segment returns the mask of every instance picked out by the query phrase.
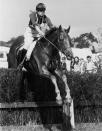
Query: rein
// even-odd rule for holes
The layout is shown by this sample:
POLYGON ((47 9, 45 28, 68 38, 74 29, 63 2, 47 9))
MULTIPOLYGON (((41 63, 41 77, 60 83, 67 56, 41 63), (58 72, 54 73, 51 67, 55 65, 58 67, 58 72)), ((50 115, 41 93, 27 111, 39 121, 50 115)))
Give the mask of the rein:
MULTIPOLYGON (((60 50, 50 41, 44 36, 41 36, 42 39, 42 37, 46 40, 52 45, 62 54, 65 56, 65 54, 60 50)), ((30 27, 34 29, 34 27, 30 26, 30 27)))
MULTIPOLYGON (((65 55, 62 51, 57 48, 58 47, 54 45, 53 42, 52 42, 49 40, 44 36, 41 36, 46 40, 54 47, 62 54, 65 56, 65 55)), ((25 55, 22 61, 18 66, 17 68, 18 70, 22 69, 23 65, 23 63, 24 63, 26 59, 26 55, 25 55)))
POLYGON ((62 54, 65 55, 61 50, 57 48, 58 47, 54 45, 53 42, 49 41, 45 36, 42 37, 46 40, 53 46, 62 54))
MULTIPOLYGON (((55 44, 49 40, 44 36, 41 36, 46 40, 54 47, 62 54, 66 57, 64 53, 59 49, 58 50, 57 46, 53 45, 55 44)), ((22 69, 23 65, 23 63, 24 63, 26 59, 26 55, 25 55, 21 63, 19 64, 17 68, 18 70, 22 69)))

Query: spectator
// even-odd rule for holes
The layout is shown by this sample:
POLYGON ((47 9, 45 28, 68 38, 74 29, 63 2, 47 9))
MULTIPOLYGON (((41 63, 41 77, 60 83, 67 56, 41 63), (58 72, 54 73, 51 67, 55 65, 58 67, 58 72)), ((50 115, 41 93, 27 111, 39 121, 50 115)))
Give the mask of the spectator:
POLYGON ((85 72, 85 61, 82 57, 80 60, 80 72, 83 73, 85 72))
POLYGON ((76 56, 72 62, 71 63, 71 67, 72 71, 76 72, 80 72, 80 68, 79 57, 76 56))
POLYGON ((98 66, 99 70, 102 70, 102 55, 100 55, 102 54, 98 55, 98 66))
POLYGON ((91 73, 96 73, 97 69, 96 70, 97 66, 96 68, 94 61, 93 63, 91 56, 87 56, 87 61, 85 67, 86 68, 86 72, 91 73))
POLYGON ((70 71, 73 71, 74 67, 74 58, 71 59, 70 67, 70 71))
POLYGON ((61 64, 61 66, 64 72, 65 71, 67 70, 66 65, 66 57, 64 57, 66 56, 62 57, 61 64))

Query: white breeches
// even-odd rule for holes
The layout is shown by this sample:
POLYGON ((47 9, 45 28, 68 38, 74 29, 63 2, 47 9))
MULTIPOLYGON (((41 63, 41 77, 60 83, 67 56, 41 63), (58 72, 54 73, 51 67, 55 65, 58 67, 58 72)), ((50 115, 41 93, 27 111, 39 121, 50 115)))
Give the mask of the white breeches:
POLYGON ((24 35, 24 44, 20 49, 20 50, 25 49, 27 50, 27 54, 26 55, 29 60, 30 58, 31 54, 36 44, 37 40, 33 41, 34 40, 31 29, 30 27, 26 27, 26 29, 24 35))
POLYGON ((22 49, 26 49, 27 51, 30 46, 31 44, 32 46, 33 39, 34 39, 32 34, 31 29, 30 27, 26 27, 26 29, 24 35, 24 45, 20 48, 22 49))
POLYGON ((27 54, 26 55, 28 59, 29 59, 31 55, 33 50, 35 47, 37 41, 33 41, 35 42, 31 43, 27 51, 27 54))

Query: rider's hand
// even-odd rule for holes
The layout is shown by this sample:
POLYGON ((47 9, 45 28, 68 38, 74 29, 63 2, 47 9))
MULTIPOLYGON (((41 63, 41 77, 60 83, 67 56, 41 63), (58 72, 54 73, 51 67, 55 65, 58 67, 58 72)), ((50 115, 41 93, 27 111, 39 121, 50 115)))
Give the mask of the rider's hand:
POLYGON ((39 32, 40 37, 43 37, 44 35, 44 33, 43 32, 39 32))
POLYGON ((38 26, 35 26, 36 29, 41 37, 45 36, 44 35, 44 34, 40 29, 38 26))

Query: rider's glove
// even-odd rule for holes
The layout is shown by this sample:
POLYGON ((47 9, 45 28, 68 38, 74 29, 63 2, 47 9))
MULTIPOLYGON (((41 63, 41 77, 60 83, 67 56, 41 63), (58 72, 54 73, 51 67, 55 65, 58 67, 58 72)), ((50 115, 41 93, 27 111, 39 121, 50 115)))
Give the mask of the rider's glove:
POLYGON ((44 34, 40 29, 38 26, 35 26, 36 29, 41 37, 45 35, 44 34))
POLYGON ((45 34, 41 31, 42 32, 39 32, 40 37, 43 37, 44 35, 45 34))

